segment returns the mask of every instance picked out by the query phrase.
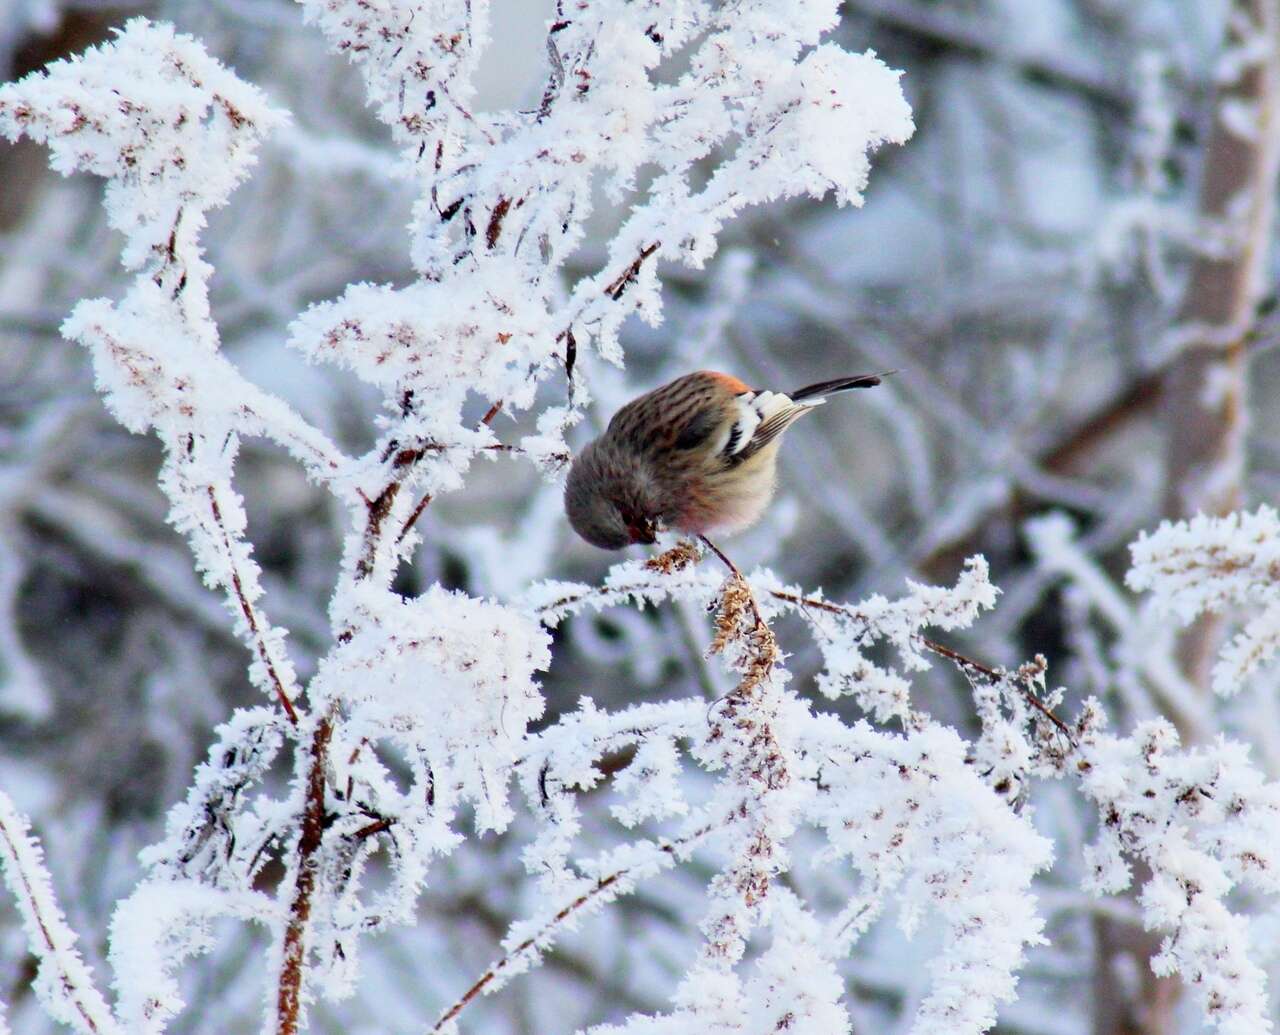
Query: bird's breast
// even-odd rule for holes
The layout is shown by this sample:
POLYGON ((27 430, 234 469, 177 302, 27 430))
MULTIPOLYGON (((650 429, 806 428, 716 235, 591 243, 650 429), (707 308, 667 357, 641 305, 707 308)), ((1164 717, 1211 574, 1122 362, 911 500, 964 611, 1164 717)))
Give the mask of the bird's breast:
POLYGON ((683 487, 675 487, 671 499, 672 505, 666 519, 668 525, 684 532, 698 534, 729 534, 747 528, 758 520, 773 496, 776 485, 776 460, 778 443, 774 442, 741 464, 730 467, 722 466, 694 473, 683 487))

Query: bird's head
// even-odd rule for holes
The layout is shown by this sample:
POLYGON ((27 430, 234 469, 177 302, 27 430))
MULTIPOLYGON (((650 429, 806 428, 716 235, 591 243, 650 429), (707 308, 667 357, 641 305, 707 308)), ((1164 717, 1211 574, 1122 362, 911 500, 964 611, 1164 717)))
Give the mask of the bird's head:
POLYGON ((659 527, 653 501, 652 480, 641 464, 604 447, 597 440, 583 450, 571 467, 565 487, 565 509, 572 527, 584 540, 602 549, 618 550, 634 543, 653 544, 659 527))

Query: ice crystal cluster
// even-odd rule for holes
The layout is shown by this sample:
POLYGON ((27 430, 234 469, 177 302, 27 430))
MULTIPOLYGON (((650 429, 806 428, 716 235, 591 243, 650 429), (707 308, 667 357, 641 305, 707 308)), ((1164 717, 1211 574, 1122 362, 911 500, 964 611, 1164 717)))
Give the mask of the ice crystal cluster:
MULTIPOLYGON (((306 18, 356 69, 418 195, 411 231, 415 279, 404 287, 361 283, 297 316, 288 345, 364 380, 386 400, 372 449, 350 457, 284 402, 250 382, 220 350, 199 236, 207 218, 251 172, 255 148, 287 118, 190 38, 137 18, 107 44, 0 89, 0 132, 46 142, 57 169, 98 174, 133 280, 121 299, 81 302, 63 332, 89 349, 105 402, 128 429, 155 434, 165 451, 158 481, 207 585, 222 594, 263 702, 230 715, 145 861, 148 876, 118 907, 110 934, 111 1004, 77 953, 27 822, 0 795, 0 859, 39 966, 36 988, 51 1016, 82 1032, 161 1032, 184 1008, 180 971, 213 945, 218 924, 255 925, 267 934, 265 1031, 299 1031, 313 1003, 350 996, 362 981, 361 942, 414 919, 441 860, 483 833, 533 830, 520 854, 536 894, 488 967, 449 1004, 423 1003, 422 1030, 457 1031, 472 1004, 536 965, 568 929, 701 855, 715 861, 685 969, 663 1015, 624 1014, 594 1032, 852 1032, 841 963, 881 916, 893 915, 908 934, 927 927, 938 944, 910 1028, 921 1035, 982 1033, 1017 993, 1017 972, 1046 929, 1031 881, 1055 862, 1025 803, 1029 784, 1058 779, 1098 811, 1086 890, 1113 896, 1142 871, 1139 901, 1147 924, 1167 937, 1157 964, 1198 988, 1205 1016, 1225 1033, 1269 1031, 1263 973, 1249 958, 1246 918, 1231 911, 1233 891, 1275 892, 1277 793, 1230 740, 1183 748, 1167 723, 1110 735, 1094 702, 1068 724, 1040 659, 1008 672, 952 652, 929 635, 967 627, 997 600, 985 560, 972 558, 951 588, 908 584, 901 598, 845 603, 781 582, 766 569, 726 578, 692 543, 615 566, 600 586, 545 580, 497 600, 434 587, 408 600, 391 587, 418 540, 418 518, 435 497, 462 489, 475 459, 510 453, 554 477, 569 453, 563 435, 582 416, 596 359, 621 363, 618 329, 630 315, 660 320, 660 263, 706 264, 727 221, 743 208, 801 194, 859 205, 876 148, 909 139, 913 123, 894 70, 824 39, 838 8, 834 0, 562 0, 545 33, 545 88, 531 110, 478 111, 472 83, 489 35, 485 0, 306 0, 306 18), (238 446, 248 436, 278 442, 350 518, 329 609, 331 648, 305 686, 290 661, 284 626, 271 617, 234 478, 238 446), (584 698, 572 712, 545 722, 538 675, 551 664, 553 627, 580 611, 657 605, 670 600, 709 612, 708 647, 729 689, 719 698, 656 701, 609 713, 584 698), (912 680, 939 655, 956 663, 973 690, 976 735, 931 717, 912 680), (866 718, 851 725, 827 711, 788 671, 774 621, 789 615, 811 634, 824 662, 815 686, 828 699, 851 697, 866 718), (795 844, 818 836, 822 863, 853 874, 858 892, 833 910, 787 887, 795 844), (582 851, 582 797, 607 786, 624 841, 595 854, 582 851), (597 269, 570 280, 565 265, 601 202, 619 225, 597 269), (500 412, 530 414, 537 433, 502 441, 500 412)), ((1219 687, 1228 691, 1276 650, 1276 515, 1163 529, 1136 546, 1133 581, 1183 617, 1230 603, 1264 608, 1224 652, 1219 687)))

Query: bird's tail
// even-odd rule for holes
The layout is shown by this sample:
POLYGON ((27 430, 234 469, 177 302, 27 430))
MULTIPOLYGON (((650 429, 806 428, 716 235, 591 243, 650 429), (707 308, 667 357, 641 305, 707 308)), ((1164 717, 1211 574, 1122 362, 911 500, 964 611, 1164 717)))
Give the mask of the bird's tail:
POLYGON ((895 372, 889 371, 883 374, 854 376, 835 379, 810 385, 787 394, 793 402, 819 398, 848 390, 873 387, 881 383, 882 377, 895 372))

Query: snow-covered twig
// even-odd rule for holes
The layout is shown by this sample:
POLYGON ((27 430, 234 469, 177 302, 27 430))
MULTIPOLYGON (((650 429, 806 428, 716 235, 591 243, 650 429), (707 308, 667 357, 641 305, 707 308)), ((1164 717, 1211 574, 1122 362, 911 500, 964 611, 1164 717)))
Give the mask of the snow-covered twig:
POLYGON ((641 878, 654 875, 686 858, 712 828, 704 827, 680 837, 632 846, 625 865, 615 867, 597 877, 585 879, 580 887, 575 885, 573 897, 561 904, 557 903, 546 909, 546 919, 520 925, 506 941, 506 949, 457 1000, 444 1010, 430 1031, 434 1033, 448 1031, 460 1013, 481 995, 494 993, 513 977, 527 969, 539 956, 547 951, 561 927, 576 923, 588 911, 598 909, 635 886, 641 878))
POLYGON ((1187 522, 1164 522, 1155 532, 1141 535, 1131 548, 1133 564, 1126 580, 1132 589, 1152 592, 1155 607, 1162 613, 1174 615, 1185 624, 1206 613, 1220 613, 1234 605, 1253 604, 1261 609, 1225 647, 1213 669, 1213 689, 1224 697, 1238 692, 1248 677, 1280 651, 1280 518, 1274 509, 1264 506, 1255 511, 1216 518, 1200 515, 1187 522))
POLYGON ((54 1019, 88 1035, 114 1035, 123 1032, 93 981, 92 975, 75 948, 76 936, 68 927, 55 899, 51 880, 43 861, 41 848, 30 834, 27 820, 17 811, 9 797, 0 790, 0 864, 6 883, 18 906, 30 950, 38 962, 35 991, 54 1019))
POLYGON ((1264 973, 1249 955, 1248 917, 1230 910, 1227 898, 1236 887, 1250 887, 1274 896, 1280 892, 1280 860, 1273 835, 1280 818, 1280 785, 1266 782, 1249 760, 1245 746, 1222 739, 1206 747, 1181 751, 1175 729, 1163 719, 1145 723, 1128 738, 1103 733, 1097 703, 1090 701, 1087 708, 1076 765, 1084 791, 1099 809, 1099 841, 1087 850, 1088 886, 1096 893, 1115 893, 1128 887, 1133 877, 1126 857, 1146 863, 1151 872, 1138 895, 1146 927, 1165 934, 1160 953, 1151 963, 1157 974, 1178 974, 1197 990, 1207 1021, 1221 1032, 1270 1031, 1264 973))

